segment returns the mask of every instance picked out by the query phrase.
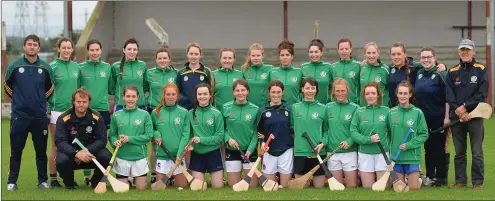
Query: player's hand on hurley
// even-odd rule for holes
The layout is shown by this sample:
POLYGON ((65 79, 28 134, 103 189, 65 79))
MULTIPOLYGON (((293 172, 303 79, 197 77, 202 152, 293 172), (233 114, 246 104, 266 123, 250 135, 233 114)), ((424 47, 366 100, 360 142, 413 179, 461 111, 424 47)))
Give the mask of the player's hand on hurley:
POLYGON ((461 116, 461 120, 462 122, 466 122, 471 120, 471 115, 468 113, 463 113, 465 114, 461 116))
POLYGON ((348 143, 346 141, 342 141, 340 144, 340 146, 344 149, 348 149, 349 147, 348 143))
POLYGON ((465 109, 464 105, 462 105, 455 110, 455 114, 460 118, 461 118, 463 114, 467 112, 466 107, 465 109))
POLYGON ((380 138, 378 134, 375 134, 371 136, 371 141, 374 143, 380 142, 380 138))
MULTIPOLYGON (((76 153, 75 158, 80 160, 81 161, 85 163, 89 163, 93 157, 94 158, 96 157, 90 153, 87 152, 83 150, 81 150, 76 153)), ((77 160, 76 161, 77 163, 77 160)))
POLYGON ((244 156, 244 158, 249 158, 251 154, 251 152, 247 151, 246 152, 244 156))
POLYGON ((114 146, 117 147, 123 146, 122 145, 122 144, 121 140, 118 140, 114 142, 114 146))
POLYGON ((265 147, 265 143, 263 142, 261 145, 261 151, 264 152, 268 152, 269 148, 270 147, 265 147))
POLYGON ((128 136, 124 135, 120 135, 120 139, 123 143, 127 143, 129 141, 128 136))
POLYGON ((235 140, 231 138, 228 142, 230 147, 235 148, 237 151, 239 149, 239 145, 238 144, 235 140))
POLYGON ((443 124, 445 128, 447 126, 450 125, 450 120, 447 116, 445 119, 444 117, 444 123, 443 124))
POLYGON ((406 149, 406 144, 401 144, 400 149, 403 151, 407 150, 406 149))
POLYGON ((161 146, 162 142, 162 138, 157 138, 159 139, 155 139, 154 142, 159 146, 161 146))
POLYGON ((191 141, 195 144, 200 143, 200 138, 198 136, 194 136, 196 137, 193 137, 191 141))
POLYGON ((315 151, 319 154, 321 150, 323 147, 323 143, 318 144, 315 148, 315 151))

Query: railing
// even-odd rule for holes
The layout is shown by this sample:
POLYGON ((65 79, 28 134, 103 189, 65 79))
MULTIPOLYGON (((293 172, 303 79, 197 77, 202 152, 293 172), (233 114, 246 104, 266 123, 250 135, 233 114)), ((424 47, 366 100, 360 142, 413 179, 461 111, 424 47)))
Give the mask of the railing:
POLYGON ((464 30, 467 29, 468 31, 471 30, 476 29, 474 30, 486 29, 486 26, 453 26, 450 28, 457 29, 461 29, 461 37, 464 38, 464 30))

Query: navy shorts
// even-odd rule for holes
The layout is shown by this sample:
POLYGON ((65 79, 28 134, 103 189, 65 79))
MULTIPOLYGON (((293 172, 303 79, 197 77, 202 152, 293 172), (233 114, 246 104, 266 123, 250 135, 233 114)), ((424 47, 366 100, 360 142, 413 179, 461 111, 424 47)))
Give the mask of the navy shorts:
MULTIPOLYGON (((310 157, 304 156, 294 156, 294 174, 303 175, 307 173, 316 166, 320 164, 317 158, 310 157)), ((325 175, 325 174, 324 170, 320 167, 314 174, 314 176, 318 176, 325 175)), ((326 157, 326 155, 322 155, 319 157, 324 158, 326 157)))
POLYGON ((110 125, 110 116, 109 111, 98 111, 99 114, 100 112, 100 114, 103 118, 105 126, 106 124, 107 129, 109 129, 110 125))
POLYGON ((403 174, 408 175, 411 173, 418 172, 420 172, 419 165, 420 164, 395 164, 394 166, 394 170, 395 172, 403 174))
POLYGON ((210 173, 222 170, 224 169, 222 158, 222 154, 221 149, 217 149, 210 152, 203 154, 198 154, 193 151, 191 154, 189 168, 192 171, 200 172, 202 173, 206 173, 206 172, 210 173))
MULTIPOLYGON (((116 105, 114 111, 115 112, 116 112, 123 109, 124 106, 122 105, 116 105)), ((138 106, 140 109, 145 110, 146 110, 145 106, 143 104, 142 106, 138 106)))

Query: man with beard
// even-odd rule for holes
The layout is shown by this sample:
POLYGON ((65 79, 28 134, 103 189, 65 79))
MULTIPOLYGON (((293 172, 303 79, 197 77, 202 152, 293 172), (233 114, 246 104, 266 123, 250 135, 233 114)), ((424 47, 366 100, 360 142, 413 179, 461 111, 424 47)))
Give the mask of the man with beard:
POLYGON ((5 90, 7 95, 12 98, 12 106, 10 128, 10 139, 11 151, 7 190, 12 192, 17 190, 17 182, 19 174, 22 154, 29 133, 31 133, 36 155, 36 163, 38 175, 38 189, 48 189, 49 185, 46 182, 48 178, 47 173, 47 157, 46 153, 48 136, 47 131, 48 120, 47 115, 47 101, 54 91, 53 81, 54 82, 52 69, 49 64, 39 58, 38 53, 40 49, 40 40, 38 36, 34 35, 28 35, 24 40, 24 56, 15 61, 8 66, 5 77, 5 90))

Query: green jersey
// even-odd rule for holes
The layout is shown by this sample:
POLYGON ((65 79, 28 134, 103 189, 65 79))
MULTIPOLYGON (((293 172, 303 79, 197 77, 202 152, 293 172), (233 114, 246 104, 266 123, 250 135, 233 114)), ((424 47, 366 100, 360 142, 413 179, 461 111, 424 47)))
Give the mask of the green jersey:
MULTIPOLYGON (((316 101, 311 102, 302 100, 303 101, 299 103, 293 104, 290 112, 291 120, 291 124, 294 130, 294 156, 313 156, 313 152, 311 147, 307 140, 302 136, 305 131, 315 145, 322 143, 326 146, 326 134, 328 129, 328 125, 326 119, 326 106, 316 101)), ((326 148, 322 148, 321 153, 325 153, 326 148)))
MULTIPOLYGON (((169 152, 171 156, 179 157, 184 151, 185 146, 187 145, 190 139, 190 125, 188 120, 187 122, 188 111, 184 108, 177 105, 170 105, 172 106, 163 105, 160 110, 160 115, 157 114, 157 108, 154 109, 151 115, 152 122, 155 129, 153 138, 156 139, 162 138, 162 144, 169 152)), ((170 159, 163 149, 156 144, 155 150, 158 159, 163 160, 170 160, 170 159)))
POLYGON ((258 65, 251 65, 247 69, 243 67, 241 70, 243 73, 244 80, 245 78, 249 84, 250 88, 250 92, 248 95, 248 101, 249 101, 259 107, 265 104, 264 103, 268 101, 267 95, 268 97, 267 87, 270 80, 269 76, 274 66, 262 63, 258 65))
POLYGON ((196 110, 191 109, 188 114, 188 118, 192 127, 192 131, 193 137, 199 137, 200 141, 198 144, 193 144, 194 152, 198 154, 205 154, 220 148, 220 146, 224 138, 224 121, 221 112, 209 104, 208 106, 204 107, 197 106, 196 110))
POLYGON ((302 74, 302 79, 304 79, 308 77, 312 77, 317 80, 318 84, 318 91, 319 91, 315 99, 320 103, 325 104, 329 102, 330 100, 330 89, 329 87, 331 79, 332 81, 331 74, 331 64, 326 62, 321 61, 317 62, 314 62, 310 61, 312 62, 307 62, 302 64, 301 68, 302 74))
POLYGON ((148 86, 145 81, 144 76, 147 70, 146 63, 140 60, 136 60, 132 61, 130 60, 126 60, 123 67, 123 73, 120 72, 120 61, 116 62, 112 65, 112 77, 115 88, 115 105, 125 105, 123 98, 122 100, 124 87, 128 85, 133 85, 137 87, 139 94, 139 99, 137 103, 138 106, 145 106, 144 97, 144 91, 148 91, 148 86))
POLYGON ((359 94, 360 86, 359 84, 361 67, 360 62, 357 61, 353 59, 349 59, 351 60, 341 60, 332 64, 332 69, 331 67, 332 75, 332 83, 338 78, 342 78, 348 82, 349 86, 349 91, 348 95, 350 100, 354 103, 359 104, 359 94))
POLYGON ((234 82, 238 79, 243 77, 243 73, 240 71, 234 68, 230 69, 219 67, 217 70, 213 71, 213 73, 215 81, 214 87, 215 91, 215 96, 214 94, 215 99, 214 104, 215 102, 215 106, 218 110, 222 111, 223 104, 224 104, 234 99, 232 87, 234 82))
POLYGON ((86 60, 79 64, 81 86, 85 87, 91 94, 92 99, 90 107, 97 111, 109 111, 109 100, 108 95, 113 93, 113 88, 114 88, 111 75, 111 65, 101 60, 95 61, 86 60))
POLYGON ((226 125, 224 140, 226 144, 226 148, 232 150, 236 150, 228 144, 228 140, 232 139, 236 140, 241 150, 246 150, 250 152, 250 153, 254 153, 257 143, 257 125, 256 119, 257 113, 259 108, 255 105, 249 102, 243 104, 239 104, 234 101, 230 101, 223 105, 223 109, 222 110, 226 125))
POLYGON ((53 84, 55 86, 53 94, 48 101, 49 109, 51 111, 57 111, 61 112, 66 110, 72 107, 72 93, 80 87, 79 76, 79 66, 76 62, 72 61, 65 61, 58 58, 49 65, 52 67, 55 80, 53 84))
MULTIPOLYGON (((390 103, 389 92, 388 88, 389 68, 388 66, 380 61, 378 66, 374 66, 370 64, 367 63, 366 65, 362 67, 361 71, 360 80, 360 91, 364 90, 364 86, 369 82, 377 82, 381 90, 382 94, 382 105, 388 107, 390 103)), ((360 96, 360 105, 366 107, 367 103, 363 96, 360 96)))
POLYGON ((356 147, 352 138, 349 132, 351 121, 356 109, 359 107, 357 104, 351 102, 341 103, 336 101, 326 104, 326 117, 327 125, 329 125, 328 131, 326 137, 328 138, 327 147, 327 151, 334 150, 341 145, 339 144, 343 141, 346 141, 348 145, 348 149, 341 149, 336 152, 341 153, 354 152, 356 151, 356 147))
POLYGON ((374 132, 378 134, 380 138, 380 142, 386 152, 389 152, 389 134, 387 128, 387 116, 390 108, 384 106, 378 105, 372 105, 370 106, 362 107, 358 108, 353 116, 350 128, 350 132, 352 137, 355 142, 359 144, 359 152, 367 154, 380 154, 381 152, 379 146, 371 141, 371 133, 374 132))
POLYGON ((300 91, 300 84, 302 79, 301 69, 299 68, 295 68, 291 63, 291 66, 285 67, 278 67, 273 69, 270 73, 270 81, 275 80, 280 80, 284 85, 284 91, 283 100, 285 100, 289 106, 295 103, 300 102, 301 98, 300 91))
POLYGON ((163 87, 168 84, 175 84, 178 71, 171 65, 165 68, 161 68, 160 66, 155 65, 154 67, 146 71, 145 76, 145 81, 149 87, 148 106, 151 108, 155 108, 160 102, 162 97, 163 91, 163 87))

